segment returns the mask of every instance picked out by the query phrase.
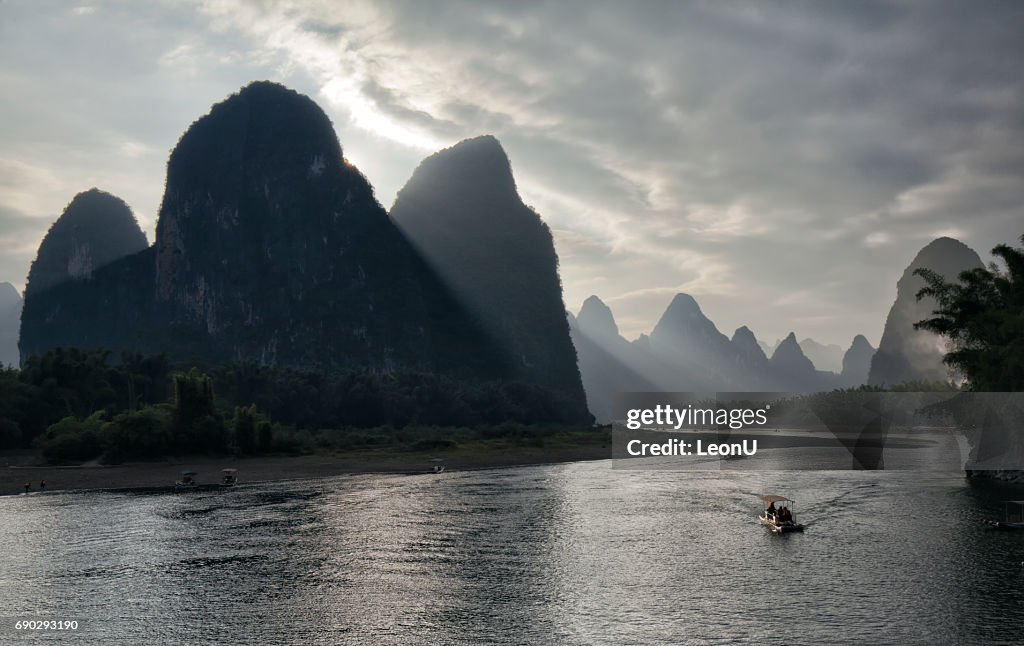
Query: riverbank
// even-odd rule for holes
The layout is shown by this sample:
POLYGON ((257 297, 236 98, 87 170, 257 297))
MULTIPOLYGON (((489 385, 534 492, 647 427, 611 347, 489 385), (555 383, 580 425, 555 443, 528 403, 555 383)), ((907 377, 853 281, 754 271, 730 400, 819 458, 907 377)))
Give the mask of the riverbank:
POLYGON ((216 458, 207 456, 172 458, 157 462, 140 462, 111 465, 54 466, 32 464, 35 455, 23 453, 0 455, 0 496, 24 493, 26 483, 31 483, 31 492, 40 492, 40 481, 45 481, 45 491, 171 487, 184 471, 195 471, 198 484, 214 484, 219 482, 222 468, 237 468, 239 483, 319 478, 356 473, 423 473, 431 471, 435 464, 442 464, 450 471, 607 459, 611 457, 611 445, 596 438, 594 443, 570 446, 468 446, 442 451, 420 452, 380 450, 322 454, 241 458, 233 457, 216 458))

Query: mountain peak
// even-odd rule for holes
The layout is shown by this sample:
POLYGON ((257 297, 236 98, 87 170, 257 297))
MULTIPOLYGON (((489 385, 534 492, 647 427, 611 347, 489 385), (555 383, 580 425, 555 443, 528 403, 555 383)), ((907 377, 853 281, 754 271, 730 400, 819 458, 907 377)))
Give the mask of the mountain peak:
POLYGON ((858 334, 854 338, 849 348, 843 356, 841 376, 843 384, 847 386, 858 386, 868 382, 869 375, 872 359, 875 353, 875 349, 862 334, 858 334))
POLYGON ((119 198, 97 188, 91 188, 74 196, 60 216, 50 228, 40 244, 36 257, 30 269, 25 293, 43 291, 71 280, 82 280, 91 277, 94 271, 125 256, 139 252, 148 246, 146 238, 127 204, 119 198))
POLYGON ((422 193, 428 185, 435 191, 464 193, 471 189, 477 201, 501 203, 507 200, 520 201, 516 187, 509 158, 498 140, 491 134, 465 140, 432 154, 421 162, 406 185, 396 195, 396 206, 405 196, 407 205, 409 196, 422 193))
POLYGON ((17 289, 10 282, 0 282, 0 305, 6 305, 10 303, 20 302, 21 296, 17 289))
POLYGON ((874 349, 864 335, 858 333, 854 338, 851 344, 851 347, 861 347, 865 346, 874 350, 874 349))
POLYGON ((766 356, 754 333, 746 326, 742 326, 736 329, 732 337, 731 342, 742 355, 748 357, 755 357, 764 360, 766 356))
POLYGON ((918 256, 935 254, 936 253, 947 253, 951 251, 973 254, 974 252, 970 247, 957 239, 946 236, 942 236, 933 240, 926 245, 918 252, 918 256))
POLYGON ((691 295, 683 293, 678 293, 673 298, 656 327, 655 330, 664 323, 674 323, 678 324, 690 321, 710 321, 706 318, 697 302, 691 295))
POLYGON ((792 373, 796 371, 814 373, 815 369, 812 362, 805 355, 798 342, 794 333, 790 332, 777 346, 771 358, 771 362, 782 368, 787 372, 792 373))
POLYGON ((746 347, 750 347, 752 345, 759 348, 758 342, 753 332, 746 326, 741 326, 735 330, 732 339, 731 339, 734 344, 740 344, 746 347))
POLYGON ((584 301, 576 320, 581 331, 591 336, 613 337, 620 334, 611 309, 596 295, 592 295, 584 301))
POLYGON ((820 343, 809 337, 800 341, 799 344, 805 355, 810 359, 817 369, 830 372, 839 373, 842 369, 842 360, 844 349, 837 345, 820 343))
POLYGON ((935 306, 933 298, 916 299, 916 295, 926 284, 923 278, 915 273, 918 269, 929 269, 949 281, 956 281, 963 271, 983 266, 981 259, 975 251, 958 240, 947 237, 940 237, 930 242, 918 252, 897 282, 895 300, 888 314, 878 349, 872 358, 868 383, 874 385, 887 384, 892 385, 910 381, 925 381, 948 380, 949 368, 943 362, 943 356, 947 350, 945 340, 927 330, 914 330, 914 324, 930 315, 935 306))

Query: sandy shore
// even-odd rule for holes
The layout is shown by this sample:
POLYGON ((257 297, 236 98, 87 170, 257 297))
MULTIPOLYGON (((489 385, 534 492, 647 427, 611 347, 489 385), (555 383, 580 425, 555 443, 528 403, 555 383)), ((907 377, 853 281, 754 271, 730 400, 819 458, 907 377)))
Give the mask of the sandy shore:
POLYGON ((334 455, 320 454, 291 457, 217 458, 206 457, 173 459, 159 462, 128 463, 109 466, 26 466, 31 457, 24 454, 0 455, 0 495, 23 494, 25 483, 31 483, 31 492, 40 491, 40 481, 46 481, 45 491, 171 487, 184 470, 196 471, 199 484, 214 484, 219 482, 222 468, 237 468, 240 483, 325 477, 355 473, 422 473, 431 470, 434 456, 442 457, 446 470, 461 470, 606 459, 611 457, 611 447, 581 446, 560 448, 522 447, 506 450, 451 452, 442 453, 372 452, 334 455))

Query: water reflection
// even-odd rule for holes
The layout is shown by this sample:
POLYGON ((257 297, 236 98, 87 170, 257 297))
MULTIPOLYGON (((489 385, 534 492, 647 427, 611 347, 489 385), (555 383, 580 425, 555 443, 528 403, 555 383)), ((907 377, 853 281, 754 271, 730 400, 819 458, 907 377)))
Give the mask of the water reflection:
POLYGON ((54 494, 0 499, 0 586, 0 616, 26 618, 40 614, 83 621, 87 641, 194 643, 618 644, 706 642, 979 643, 1017 639, 1024 611, 1024 535, 989 530, 979 521, 1001 514, 1001 499, 1024 496, 1022 490, 966 481, 959 473, 812 471, 628 471, 603 462, 422 476, 352 476, 319 481, 250 485, 215 492, 54 494), (755 522, 757 492, 790 493, 806 534, 773 537, 755 522))

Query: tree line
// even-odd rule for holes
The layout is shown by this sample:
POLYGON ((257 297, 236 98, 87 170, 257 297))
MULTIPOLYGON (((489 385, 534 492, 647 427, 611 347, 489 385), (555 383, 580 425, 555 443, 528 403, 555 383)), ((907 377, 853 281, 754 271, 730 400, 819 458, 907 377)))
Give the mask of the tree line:
POLYGON ((0 449, 39 449, 50 462, 82 462, 103 456, 106 461, 156 458, 167 455, 232 453, 253 454, 296 450, 299 445, 314 440, 337 448, 399 441, 443 442, 446 438, 436 429, 499 428, 573 424, 572 405, 559 393, 519 382, 457 380, 440 375, 407 371, 388 373, 266 367, 250 364, 191 366, 174 365, 163 355, 124 354, 115 361, 108 351, 59 348, 29 359, 23 368, 0 370, 0 449))

